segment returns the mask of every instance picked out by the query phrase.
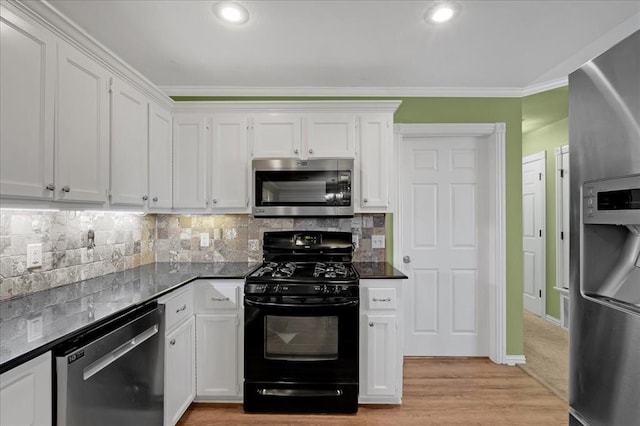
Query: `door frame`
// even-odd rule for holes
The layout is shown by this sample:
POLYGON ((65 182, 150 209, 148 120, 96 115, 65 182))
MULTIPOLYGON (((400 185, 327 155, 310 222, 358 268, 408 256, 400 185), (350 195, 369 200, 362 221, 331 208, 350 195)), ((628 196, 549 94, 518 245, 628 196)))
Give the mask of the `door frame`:
POLYGON ((396 190, 393 223, 394 265, 401 265, 400 270, 407 271, 402 260, 404 255, 402 248, 403 225, 400 220, 402 209, 402 198, 400 172, 402 166, 399 162, 402 142, 409 139, 444 136, 453 137, 459 136, 479 137, 486 143, 482 145, 488 150, 490 162, 489 191, 490 219, 493 238, 489 241, 491 262, 489 274, 490 278, 489 289, 489 357, 495 364, 508 364, 513 365, 522 361, 521 355, 509 356, 506 352, 506 164, 505 160, 506 140, 506 123, 455 123, 453 124, 395 124, 394 129, 395 134, 394 149, 396 170, 394 186, 396 190))

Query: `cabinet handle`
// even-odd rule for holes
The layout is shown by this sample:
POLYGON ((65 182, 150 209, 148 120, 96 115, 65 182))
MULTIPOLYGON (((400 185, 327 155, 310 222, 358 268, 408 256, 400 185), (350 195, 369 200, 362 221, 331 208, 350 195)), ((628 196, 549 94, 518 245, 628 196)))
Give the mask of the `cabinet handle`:
POLYGON ((147 195, 143 195, 142 198, 143 201, 147 201, 148 200, 148 196, 147 195))
POLYGON ((153 201, 156 202, 158 201, 158 197, 153 197, 153 201))
POLYGON ((374 323, 373 322, 369 322, 368 326, 369 324, 369 327, 373 327, 374 325, 374 323))
POLYGON ((313 152, 313 149, 309 149, 308 153, 309 151, 309 154, 313 154, 314 150, 313 152))
POLYGON ((363 198, 363 202, 366 203, 368 203, 368 198, 363 198))
POLYGON ((50 191, 54 191, 55 189, 55 184, 53 183, 49 183, 46 187, 46 189, 50 191))
POLYGON ((66 193, 70 192, 70 186, 68 185, 66 185, 61 188, 61 191, 66 193))
POLYGON ((211 300, 214 301, 220 302, 224 301, 228 301, 230 300, 229 297, 221 298, 212 297, 211 300))
POLYGON ((299 152, 299 150, 298 149, 294 149, 293 153, 294 151, 294 154, 298 154, 299 152))
POLYGON ((372 301, 377 302, 390 302, 392 299, 389 297, 383 299, 373 298, 372 301))
POLYGON ((184 305, 180 308, 176 310, 176 313, 178 313, 182 311, 186 310, 186 304, 184 305))
POLYGON ((174 339, 171 339, 170 344, 172 346, 174 346, 176 343, 175 337, 174 339))

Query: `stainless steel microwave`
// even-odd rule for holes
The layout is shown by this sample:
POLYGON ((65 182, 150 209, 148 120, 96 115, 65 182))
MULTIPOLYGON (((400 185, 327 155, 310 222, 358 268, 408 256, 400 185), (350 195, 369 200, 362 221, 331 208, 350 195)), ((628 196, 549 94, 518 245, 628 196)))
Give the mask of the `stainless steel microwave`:
POLYGON ((305 160, 284 158, 286 159, 256 159, 252 161, 253 191, 253 203, 252 212, 254 216, 261 217, 304 216, 308 217, 331 216, 348 217, 354 215, 354 209, 352 195, 352 183, 354 172, 354 159, 313 159, 305 160))

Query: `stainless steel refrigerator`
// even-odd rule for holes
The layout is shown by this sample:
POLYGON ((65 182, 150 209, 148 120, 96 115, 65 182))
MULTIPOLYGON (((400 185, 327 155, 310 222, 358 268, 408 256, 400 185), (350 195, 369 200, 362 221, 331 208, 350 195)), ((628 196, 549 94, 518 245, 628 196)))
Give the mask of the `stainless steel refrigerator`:
POLYGON ((569 107, 571 191, 570 282, 570 372, 569 379, 570 425, 640 425, 640 30, 569 75, 569 107))

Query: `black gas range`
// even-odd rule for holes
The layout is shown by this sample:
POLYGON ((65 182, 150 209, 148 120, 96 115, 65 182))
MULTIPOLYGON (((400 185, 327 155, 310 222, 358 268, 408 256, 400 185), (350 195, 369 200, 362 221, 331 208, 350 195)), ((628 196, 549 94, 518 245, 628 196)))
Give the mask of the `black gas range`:
POLYGON ((356 413, 358 396, 359 278, 351 263, 353 251, 351 233, 319 231, 281 231, 264 233, 264 263, 245 279, 245 361, 244 410, 250 412, 311 412, 356 413))

